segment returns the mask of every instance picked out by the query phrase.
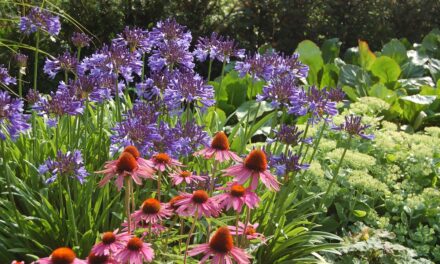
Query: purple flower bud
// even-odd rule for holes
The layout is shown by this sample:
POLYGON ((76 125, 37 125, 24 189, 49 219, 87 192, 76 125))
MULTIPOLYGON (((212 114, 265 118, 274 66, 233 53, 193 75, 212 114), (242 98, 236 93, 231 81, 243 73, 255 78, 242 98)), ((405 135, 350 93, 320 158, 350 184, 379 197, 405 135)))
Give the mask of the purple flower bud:
POLYGON ((80 32, 74 32, 71 38, 71 40, 74 46, 78 48, 81 48, 88 47, 91 40, 91 39, 87 34, 80 32))

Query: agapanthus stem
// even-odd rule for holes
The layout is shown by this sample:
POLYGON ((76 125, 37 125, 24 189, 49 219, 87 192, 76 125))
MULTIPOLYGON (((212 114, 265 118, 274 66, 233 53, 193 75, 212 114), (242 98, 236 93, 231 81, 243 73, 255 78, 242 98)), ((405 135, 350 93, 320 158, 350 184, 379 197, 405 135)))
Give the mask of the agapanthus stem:
MULTIPOLYGON (((327 124, 324 120, 324 122, 320 130, 318 137, 314 143, 313 150, 311 155, 307 164, 311 164, 311 163, 314 159, 316 153, 319 146, 320 141, 323 135, 325 129, 326 129, 327 124)), ((304 178, 308 170, 304 170, 301 176, 301 178, 304 178)), ((302 162, 304 162, 305 158, 306 158, 304 154, 302 162)))
POLYGON ((119 94, 118 79, 118 74, 116 74, 115 83, 115 98, 116 110, 117 114, 116 119, 117 122, 121 122, 122 117, 121 114, 121 106, 119 94))
POLYGON ((18 75, 18 83, 19 97, 22 98, 23 98, 22 85, 22 73, 20 68, 18 75))
POLYGON ((37 91, 37 83, 38 67, 38 63, 39 49, 40 33, 38 29, 36 32, 36 42, 35 46, 34 61, 34 80, 33 87, 34 91, 37 91))
POLYGON ((207 81, 209 82, 211 78, 211 73, 213 60, 211 59, 209 60, 208 69, 208 74, 207 81))
POLYGON ((126 185, 125 194, 125 202, 126 212, 128 227, 128 234, 131 234, 131 223, 130 204, 130 193, 131 183, 131 179, 130 177, 126 177, 125 180, 125 187, 126 185))
MULTIPOLYGON (((87 158, 87 154, 88 154, 87 150, 88 134, 88 128, 87 130, 88 124, 88 108, 89 102, 87 98, 86 97, 85 103, 85 107, 83 116, 84 118, 84 137, 83 146, 84 160, 84 164, 86 164, 87 158)), ((101 141, 101 138, 100 139, 101 141)))
POLYGON ((99 155, 99 161, 103 160, 102 159, 101 155, 103 151, 102 152, 103 140, 103 130, 104 112, 104 103, 101 103, 99 109, 99 149, 98 147, 99 155))
POLYGON ((184 260, 184 264, 186 264, 188 252, 188 249, 192 234, 193 234, 198 217, 198 211, 196 210, 193 221, 192 225, 190 229, 186 243, 185 250, 184 260))
POLYGON ((145 78, 145 53, 143 53, 142 58, 142 70, 141 81, 143 82, 145 78))
POLYGON ((304 146, 305 142, 304 142, 306 138, 310 124, 310 122, 307 122, 304 132, 302 139, 302 140, 299 151, 298 150, 298 155, 301 156, 302 150, 304 146))
POLYGON ((69 211, 70 219, 71 217, 70 221, 72 225, 74 236, 76 246, 77 245, 79 245, 78 234, 77 230, 75 212, 74 214, 72 198, 70 189, 69 178, 66 177, 66 182, 68 198, 67 205, 69 211))
MULTIPOLYGON (((218 88, 219 94, 222 88, 222 85, 223 81, 225 68, 226 64, 226 60, 224 60, 223 63, 221 73, 221 77, 219 85, 219 90, 218 88)), ((216 92, 215 97, 216 101, 216 105, 218 101, 217 95, 218 96, 216 92)))

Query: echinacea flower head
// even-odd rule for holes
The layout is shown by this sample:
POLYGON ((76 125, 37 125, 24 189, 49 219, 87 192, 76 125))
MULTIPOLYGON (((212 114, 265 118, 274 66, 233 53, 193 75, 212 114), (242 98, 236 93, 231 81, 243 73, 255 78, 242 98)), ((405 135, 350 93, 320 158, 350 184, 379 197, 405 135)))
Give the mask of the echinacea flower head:
POLYGON ((181 200, 184 199, 184 196, 180 195, 177 195, 170 199, 169 203, 168 201, 168 206, 174 210, 175 212, 179 207, 180 206, 176 205, 176 203, 181 200))
POLYGON ((150 224, 156 224, 164 219, 168 219, 173 213, 172 209, 168 208, 167 204, 161 202, 154 198, 147 198, 142 204, 140 210, 135 211, 131 216, 134 222, 138 223, 142 222, 150 224))
POLYGON ((104 170, 98 171, 96 173, 104 173, 104 178, 99 182, 99 186, 101 187, 108 183, 112 178, 117 177, 115 183, 119 191, 123 186, 125 177, 131 177, 136 184, 141 185, 142 182, 141 178, 149 179, 153 178, 154 170, 149 166, 150 164, 148 161, 141 159, 141 161, 139 156, 137 159, 129 151, 123 151, 117 160, 109 161, 104 165, 104 170))
POLYGON ((19 26, 20 30, 26 34, 35 33, 38 29, 46 32, 50 35, 54 36, 58 35, 61 29, 61 24, 58 16, 52 15, 48 10, 42 9, 38 7, 33 7, 26 16, 20 18, 19 26))
POLYGON ((87 262, 83 260, 76 258, 76 255, 72 249, 65 247, 62 247, 55 249, 49 257, 39 259, 39 260, 34 263, 38 264, 86 264, 87 262))
POLYGON ((121 249, 125 247, 126 244, 131 237, 131 235, 125 232, 121 233, 118 233, 118 229, 117 229, 113 231, 104 232, 101 238, 101 242, 98 243, 94 245, 91 251, 94 255, 99 256, 104 256, 113 255, 120 251, 121 249))
POLYGON ((258 223, 253 224, 249 223, 246 225, 240 221, 238 223, 238 230, 236 226, 228 226, 228 228, 233 236, 241 236, 245 234, 247 239, 250 240, 258 239, 262 241, 265 241, 265 237, 263 234, 259 233, 256 231, 259 225, 258 223))
POLYGON ((92 252, 91 251, 86 260, 86 262, 88 264, 117 264, 117 263, 111 256, 107 255, 97 255, 92 252))
POLYGON ((25 262, 23 261, 19 261, 15 260, 10 263, 12 264, 25 264, 25 262))
POLYGON ((179 161, 172 158, 166 153, 159 153, 155 155, 148 161, 152 162, 153 166, 155 170, 163 172, 167 169, 175 169, 173 168, 184 166, 179 161))
POLYGON ((203 182, 205 179, 202 177, 194 174, 190 171, 182 170, 184 171, 177 171, 173 173, 170 175, 172 182, 174 185, 178 185, 184 183, 185 183, 188 185, 194 183, 203 182))
POLYGON ((82 48, 87 47, 90 45, 91 39, 87 34, 80 32, 74 32, 71 38, 71 40, 73 44, 76 48, 82 48))
POLYGON ((220 207, 228 210, 232 207, 236 212, 240 213, 244 205, 246 205, 252 209, 258 206, 260 200, 257 194, 251 191, 250 188, 246 188, 243 186, 235 182, 230 182, 224 187, 219 187, 218 190, 223 190, 227 192, 218 195, 212 198, 216 200, 220 207))
POLYGON ((344 122, 339 126, 333 128, 334 130, 338 130, 347 132, 350 136, 359 136, 362 138, 370 140, 374 139, 374 135, 372 134, 365 134, 365 130, 369 128, 371 126, 369 125, 362 124, 362 117, 353 115, 347 115, 349 116, 345 116, 345 122, 344 122))
POLYGON ((16 140, 20 133, 26 132, 31 126, 27 123, 29 116, 23 113, 23 106, 24 104, 22 100, 11 97, 8 92, 4 91, 0 91, 0 140, 5 140, 9 136, 12 140, 16 140))
POLYGON ((143 242, 141 238, 135 237, 131 237, 128 241, 123 249, 118 252, 115 256, 115 259, 119 261, 119 263, 142 264, 145 262, 152 262, 154 256, 154 252, 152 248, 151 249, 151 244, 143 242))
POLYGON ((40 165, 39 170, 38 168, 40 174, 44 174, 48 172, 51 174, 51 177, 46 180, 46 184, 52 183, 59 177, 69 177, 77 179, 81 184, 85 182, 85 178, 89 175, 85 168, 81 152, 80 150, 76 150, 72 152, 69 151, 65 153, 59 150, 57 154, 55 159, 48 158, 44 164, 40 165))
POLYGON ((7 86, 8 85, 12 84, 16 84, 16 78, 10 76, 8 71, 6 67, 3 67, 5 66, 1 64, 0 67, 0 83, 1 83, 7 86))
POLYGON ((244 184, 250 178, 250 186, 251 190, 255 190, 258 186, 259 179, 261 179, 262 183, 268 188, 272 190, 279 191, 279 183, 273 175, 268 171, 267 166, 267 160, 265 152, 259 149, 254 149, 256 150, 251 151, 244 161, 243 163, 229 167, 228 169, 224 170, 227 175, 235 176, 234 180, 240 184, 244 184))
POLYGON ((199 218, 203 217, 201 216, 210 217, 212 216, 217 217, 219 214, 220 210, 216 201, 210 197, 206 191, 202 190, 195 190, 192 194, 188 193, 179 193, 183 198, 176 202, 175 201, 175 206, 178 206, 177 213, 182 216, 193 216, 199 218))
POLYGON ((214 159, 220 162, 226 161, 231 159, 238 162, 240 162, 243 160, 233 152, 229 150, 230 148, 228 139, 226 135, 223 131, 219 131, 214 137, 211 142, 210 146, 203 149, 194 153, 195 156, 202 156, 207 159, 214 157, 214 159))
POLYGON ((250 256, 243 250, 239 248, 234 246, 233 241, 230 230, 226 227, 220 227, 213 236, 208 243, 198 245, 192 249, 188 251, 188 256, 193 256, 201 254, 205 254, 200 261, 200 263, 205 263, 212 255, 211 264, 217 264, 232 263, 233 259, 238 264, 246 264, 250 263, 250 256))
POLYGON ((71 72, 76 73, 76 68, 78 64, 78 60, 75 54, 71 54, 67 51, 53 59, 46 58, 45 64, 43 69, 44 73, 48 74, 51 79, 55 78, 56 74, 61 71, 66 72, 71 72))

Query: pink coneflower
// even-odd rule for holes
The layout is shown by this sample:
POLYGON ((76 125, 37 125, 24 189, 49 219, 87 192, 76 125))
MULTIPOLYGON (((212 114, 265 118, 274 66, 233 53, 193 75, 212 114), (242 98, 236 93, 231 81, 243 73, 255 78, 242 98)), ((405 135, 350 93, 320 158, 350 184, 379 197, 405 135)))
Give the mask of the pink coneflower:
POLYGON ((212 256, 211 264, 219 264, 232 263, 232 258, 239 264, 246 264, 250 263, 250 256, 241 249, 234 246, 233 239, 229 230, 227 227, 220 227, 216 232, 212 238, 210 239, 209 243, 201 244, 187 252, 189 256, 194 256, 203 253, 204 255, 200 262, 200 263, 204 263, 212 256))
POLYGON ((206 180, 203 177, 196 175, 189 171, 179 171, 170 175, 172 179, 172 181, 174 185, 178 185, 184 182, 187 184, 196 183, 206 180))
POLYGON ((136 237, 132 237, 127 243, 125 248, 120 251, 115 255, 115 259, 119 261, 119 263, 142 264, 145 262, 151 262, 154 257, 154 252, 152 248, 151 249, 151 244, 143 242, 140 238, 136 237))
POLYGON ((194 194, 184 193, 179 193, 183 198, 175 203, 175 207, 176 206, 180 207, 176 211, 179 215, 184 216, 195 216, 196 211, 199 219, 203 215, 206 217, 210 217, 212 216, 217 217, 220 210, 217 203, 211 198, 209 196, 207 192, 202 190, 197 190, 192 193, 194 194))
MULTIPOLYGON (((159 224, 151 224, 151 230, 152 234, 158 235, 166 230, 166 227, 163 226, 159 224)), ((148 229, 150 228, 150 224, 144 221, 139 221, 141 222, 132 222, 132 225, 131 230, 133 230, 136 228, 148 229)), ((125 221, 120 225, 124 228, 121 230, 125 231, 128 231, 128 223, 129 222, 125 221)), ((149 232, 145 231, 142 234, 142 236, 147 236, 149 232)))
POLYGON ((155 170, 163 172, 164 171, 168 168, 179 167, 184 166, 179 161, 171 158, 168 154, 164 153, 159 153, 155 155, 149 160, 152 163, 153 167, 155 170))
POLYGON ((179 205, 176 205, 177 202, 183 199, 184 199, 184 197, 180 195, 177 195, 170 199, 170 201, 168 203, 169 207, 173 209, 175 212, 179 207, 179 205))
POLYGON ((154 224, 164 219, 168 218, 172 215, 173 211, 168 208, 167 204, 163 203, 160 203, 157 199, 153 198, 149 198, 144 201, 141 206, 140 210, 135 211, 131 216, 132 216, 133 221, 138 223, 142 221, 149 224, 154 224))
POLYGON ((76 254, 74 253, 72 249, 65 247, 61 247, 56 249, 55 249, 49 257, 44 258, 32 263, 39 264, 86 264, 86 261, 76 258, 76 254))
POLYGON ((109 256, 103 255, 95 255, 92 251, 87 258, 86 260, 87 264, 117 264, 117 262, 109 256))
POLYGON ((228 139, 226 135, 223 131, 219 131, 214 137, 211 143, 211 146, 199 151, 195 152, 194 155, 198 155, 202 156, 207 159, 209 159, 214 156, 215 160, 219 161, 221 162, 226 161, 231 159, 238 162, 241 162, 242 160, 240 157, 233 152, 229 150, 229 143, 228 139))
POLYGON ((241 236, 246 233, 246 238, 249 240, 259 239, 260 240, 265 241, 265 236, 262 234, 257 232, 256 230, 260 224, 256 223, 254 224, 248 223, 247 226, 243 223, 242 222, 238 222, 238 232, 236 226, 228 226, 229 230, 230 230, 232 235, 237 236, 241 236))
POLYGON ((225 173, 229 175, 235 176, 235 180, 240 184, 244 184, 251 177, 251 182, 250 186, 251 190, 255 190, 258 186, 258 180, 260 179, 267 188, 277 191, 279 190, 279 183, 276 179, 267 169, 267 162, 266 155, 263 151, 259 149, 255 149, 247 156, 243 163, 236 165, 232 166, 225 170, 225 173))
POLYGON ((15 260, 10 263, 12 264, 25 264, 25 262, 23 261, 19 261, 15 260))
POLYGON ((240 213, 242 209, 245 204, 251 209, 255 208, 258 204, 260 200, 257 194, 251 191, 250 188, 246 188, 239 184, 235 182, 229 182, 226 187, 221 187, 217 189, 224 190, 228 192, 213 197, 214 200, 217 201, 221 208, 228 210, 232 208, 239 213, 240 213))
POLYGON ((136 147, 131 145, 125 148, 123 152, 128 152, 133 155, 138 163, 139 164, 143 166, 146 166, 151 168, 153 167, 153 163, 149 160, 143 159, 140 154, 140 153, 136 147))
POLYGON ((91 251, 93 253, 98 256, 105 255, 115 254, 117 252, 122 248, 123 248, 131 236, 127 233, 126 232, 118 234, 118 228, 114 231, 104 232, 102 235, 101 242, 98 243, 94 245, 91 251))
POLYGON ((151 167, 147 165, 147 161, 142 159, 139 163, 134 156, 129 152, 124 151, 120 156, 118 160, 110 161, 106 162, 104 166, 105 169, 101 171, 97 171, 96 173, 102 173, 106 176, 98 183, 100 187, 104 186, 107 183, 114 177, 117 176, 116 183, 119 191, 122 188, 124 179, 126 177, 131 176, 136 184, 141 185, 142 181, 141 178, 153 178, 154 171, 151 167))

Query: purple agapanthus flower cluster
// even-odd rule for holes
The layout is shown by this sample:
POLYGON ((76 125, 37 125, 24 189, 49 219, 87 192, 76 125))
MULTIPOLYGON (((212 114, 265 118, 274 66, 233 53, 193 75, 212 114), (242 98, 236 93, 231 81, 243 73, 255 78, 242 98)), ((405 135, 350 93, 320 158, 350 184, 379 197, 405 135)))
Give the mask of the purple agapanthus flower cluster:
POLYGON ((215 32, 213 32, 210 37, 200 37, 193 53, 196 58, 201 62, 205 61, 209 57, 210 60, 214 60, 216 59, 222 62, 225 60, 228 62, 232 56, 239 58, 244 58, 244 49, 238 49, 234 41, 219 35, 215 32))
POLYGON ((76 178, 82 185, 85 181, 85 178, 89 175, 85 168, 81 152, 78 150, 71 152, 64 153, 59 150, 57 154, 55 159, 48 158, 44 164, 40 165, 38 170, 40 174, 44 174, 48 172, 52 175, 45 181, 47 185, 48 184, 53 183, 59 177, 67 177, 76 178))
POLYGON ((5 85, 16 84, 16 78, 10 76, 8 71, 6 67, 3 66, 5 65, 0 65, 0 83, 4 84, 5 85))
POLYGON ((281 124, 279 129, 276 131, 274 140, 272 141, 278 141, 284 144, 292 146, 296 146, 300 143, 302 142, 302 137, 303 131, 299 130, 299 128, 295 125, 291 125, 281 124))
POLYGON ((178 74, 172 79, 170 84, 164 93, 164 100, 169 108, 169 109, 174 110, 191 106, 196 107, 201 107, 205 108, 211 106, 215 103, 214 98, 214 90, 211 85, 207 85, 204 79, 200 76, 196 74, 190 73, 182 73, 178 74))
POLYGON ((169 152, 170 154, 178 157, 181 156, 187 156, 191 155, 198 149, 202 146, 206 146, 210 143, 210 138, 208 134, 204 131, 202 127, 198 125, 194 122, 187 122, 183 125, 179 123, 172 129, 174 141, 169 152))
POLYGON ((73 44, 76 48, 82 48, 87 47, 90 45, 91 39, 87 34, 80 32, 74 32, 71 38, 71 40, 73 44))
POLYGON ((6 140, 8 133, 12 140, 16 140, 19 134, 24 132, 30 128, 30 126, 27 122, 30 116, 23 114, 23 101, 18 99, 13 98, 5 91, 0 91, 0 140, 6 140))
POLYGON ((19 28, 23 32, 27 34, 33 33, 39 30, 45 31, 51 35, 54 36, 58 35, 61 29, 61 24, 58 16, 53 15, 50 11, 37 7, 33 7, 26 16, 20 18, 19 28))
POLYGON ((49 117, 48 124, 50 126, 55 126, 58 118, 64 115, 73 115, 71 116, 79 115, 83 113, 84 109, 83 99, 77 97, 75 89, 70 89, 64 82, 60 82, 57 92, 51 92, 50 97, 45 97, 41 96, 39 100, 33 105, 33 109, 37 111, 39 115, 46 115, 49 117))
POLYGON ((75 96, 78 98, 84 99, 93 102, 101 103, 110 98, 111 94, 111 89, 102 86, 100 82, 99 82, 94 78, 87 75, 78 77, 76 80, 70 80, 69 85, 69 89, 73 89, 75 96))
POLYGON ((148 31, 140 28, 134 27, 135 28, 130 28, 127 26, 120 35, 119 33, 116 39, 112 40, 120 45, 122 45, 121 44, 129 47, 129 50, 132 52, 138 51, 141 53, 149 52, 151 49, 151 44, 148 37, 149 37, 148 31))
POLYGON ((136 84, 136 92, 139 98, 141 98, 149 100, 162 99, 165 91, 170 84, 171 80, 175 74, 167 71, 161 72, 155 72, 151 73, 150 77, 144 81, 136 84))
POLYGON ((270 157, 269 160, 269 165, 270 167, 275 169, 277 174, 277 175, 281 176, 287 174, 285 173, 293 172, 297 172, 302 170, 306 170, 308 169, 310 165, 309 164, 301 163, 300 161, 301 157, 300 156, 289 151, 286 156, 284 153, 275 156, 275 155, 270 157))
POLYGON ((71 54, 67 51, 63 53, 63 54, 52 60, 53 59, 46 58, 45 64, 43 69, 45 73, 49 75, 51 79, 52 78, 55 78, 56 74, 61 71, 66 72, 72 72, 76 74, 77 66, 79 62, 75 54, 71 54))
POLYGON ((337 115, 338 111, 336 107, 336 102, 330 100, 328 90, 324 88, 320 90, 315 86, 310 86, 307 91, 301 89, 296 95, 291 98, 291 105, 292 105, 289 109, 289 113, 294 114, 299 116, 303 116, 309 113, 311 116, 309 121, 313 123, 318 121, 327 116, 332 116, 337 115))
POLYGON ((272 106, 275 108, 283 108, 283 107, 287 108, 291 106, 291 101, 296 95, 299 91, 300 88, 298 87, 297 80, 293 75, 287 75, 281 78, 277 78, 273 80, 264 86, 261 94, 257 95, 257 101, 261 102, 262 101, 270 101, 272 106))
POLYGON ((369 128, 371 126, 369 125, 362 124, 362 117, 353 115, 347 115, 349 116, 345 116, 345 122, 343 123, 339 126, 333 127, 334 130, 338 130, 347 132, 350 136, 359 136, 362 138, 370 140, 374 139, 374 135, 372 134, 365 134, 365 130, 369 128))

